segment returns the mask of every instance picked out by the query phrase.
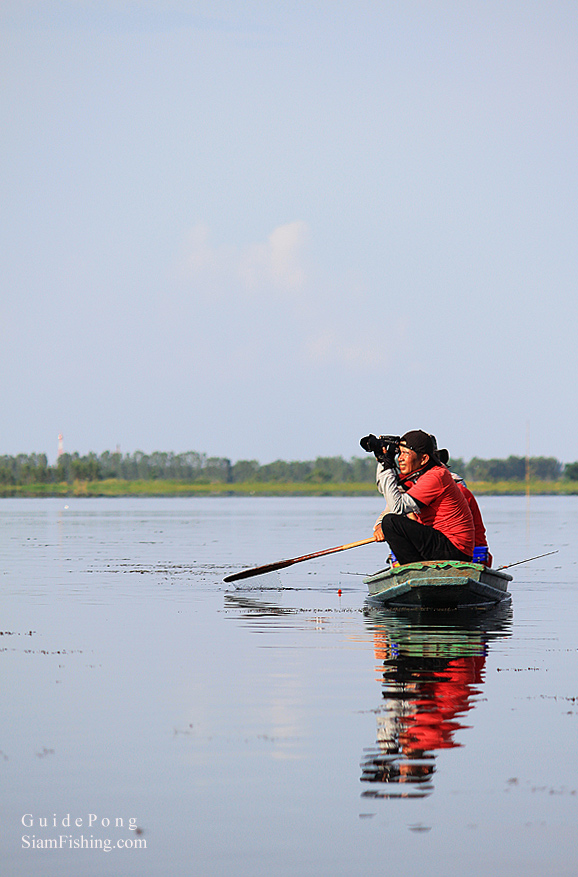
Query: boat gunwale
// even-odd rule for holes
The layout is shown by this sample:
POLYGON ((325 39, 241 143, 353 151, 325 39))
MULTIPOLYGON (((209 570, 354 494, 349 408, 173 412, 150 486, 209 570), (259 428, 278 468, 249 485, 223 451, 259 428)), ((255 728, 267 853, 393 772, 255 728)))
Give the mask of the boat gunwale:
MULTIPOLYGON (((464 561, 439 560, 435 561, 422 561, 385 568, 363 578, 363 582, 368 585, 377 581, 391 579, 399 581, 401 577, 408 576, 411 581, 411 572, 423 573, 429 570, 438 570, 440 573, 439 577, 440 581, 452 578, 452 571, 456 571, 456 579, 460 570, 463 574, 467 570, 475 575, 467 574, 467 578, 473 581, 480 580, 481 576, 496 577, 505 581, 512 581, 512 576, 507 573, 487 567, 483 564, 464 561)), ((421 579, 418 574, 416 580, 421 579)))
POLYGON ((460 561, 424 561, 385 569, 363 579, 368 586, 370 602, 409 608, 419 605, 430 605, 439 608, 451 608, 468 605, 475 607, 488 600, 493 605, 512 598, 505 585, 513 579, 511 575, 487 568, 482 564, 460 561), (413 592, 414 598, 407 602, 402 599, 413 592), (436 591, 440 592, 438 601, 435 597, 436 591))

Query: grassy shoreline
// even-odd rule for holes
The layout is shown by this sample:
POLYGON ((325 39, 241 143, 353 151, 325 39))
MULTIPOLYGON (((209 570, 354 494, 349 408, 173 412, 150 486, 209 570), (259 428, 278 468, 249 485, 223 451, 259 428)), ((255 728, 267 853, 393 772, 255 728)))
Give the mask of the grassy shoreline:
MULTIPOLYGON (((65 482, 54 484, 0 485, 0 498, 17 497, 113 497, 147 496, 154 497, 197 496, 377 496, 377 491, 372 483, 323 483, 307 482, 291 483, 269 482, 221 483, 188 483, 164 480, 152 481, 127 481, 116 479, 99 481, 76 481, 71 484, 65 482)), ((578 481, 531 481, 528 486, 525 481, 505 481, 501 482, 468 482, 469 487, 475 495, 524 495, 529 487, 530 495, 578 495, 578 481)))

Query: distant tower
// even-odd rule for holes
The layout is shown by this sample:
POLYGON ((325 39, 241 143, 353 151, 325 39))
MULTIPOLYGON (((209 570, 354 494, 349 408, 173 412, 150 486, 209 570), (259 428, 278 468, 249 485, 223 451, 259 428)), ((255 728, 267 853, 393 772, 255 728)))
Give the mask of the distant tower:
POLYGON ((59 433, 58 438, 58 453, 57 455, 59 459, 62 456, 64 452, 63 447, 63 435, 59 433))

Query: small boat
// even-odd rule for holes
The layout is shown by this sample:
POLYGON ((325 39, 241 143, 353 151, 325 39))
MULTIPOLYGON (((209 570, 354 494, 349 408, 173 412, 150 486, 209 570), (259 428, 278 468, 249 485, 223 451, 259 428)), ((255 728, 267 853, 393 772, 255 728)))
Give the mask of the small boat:
POLYGON ((443 560, 439 561, 424 561, 402 565, 391 566, 363 579, 368 586, 369 594, 367 601, 370 605, 404 609, 439 609, 444 610, 485 609, 511 599, 507 587, 513 576, 498 570, 494 570, 479 563, 443 560))

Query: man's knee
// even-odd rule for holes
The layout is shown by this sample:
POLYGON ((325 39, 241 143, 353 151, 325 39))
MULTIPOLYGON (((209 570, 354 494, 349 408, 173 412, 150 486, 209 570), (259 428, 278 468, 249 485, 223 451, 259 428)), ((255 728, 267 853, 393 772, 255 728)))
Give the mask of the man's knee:
POLYGON ((388 536, 400 532, 397 525, 401 516, 390 513, 386 513, 381 520, 381 528, 386 541, 388 540, 388 536))

